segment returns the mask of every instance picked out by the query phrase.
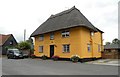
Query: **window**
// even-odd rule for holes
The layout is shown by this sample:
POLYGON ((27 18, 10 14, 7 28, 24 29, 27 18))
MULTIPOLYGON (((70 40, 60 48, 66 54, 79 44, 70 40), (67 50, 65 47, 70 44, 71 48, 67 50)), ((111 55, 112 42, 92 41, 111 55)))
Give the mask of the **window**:
POLYGON ((13 45, 13 41, 10 41, 9 44, 12 45, 13 45))
POLYGON ((63 32, 62 30, 62 37, 69 37, 70 33, 68 30, 64 30, 63 32))
POLYGON ((40 40, 43 40, 44 39, 44 35, 42 33, 40 36, 40 40))
POLYGON ((94 36, 94 32, 90 32, 90 35, 93 36, 94 36))
POLYGON ((101 50, 101 46, 102 45, 98 44, 98 49, 99 53, 101 50))
POLYGON ((87 46, 88 51, 90 52, 91 50, 91 45, 89 43, 87 46))
POLYGON ((50 40, 53 40, 54 38, 54 33, 50 33, 50 40))
POLYGON ((64 45, 63 46, 63 52, 70 52, 70 45, 68 44, 64 45))
POLYGON ((39 46, 39 52, 42 53, 43 51, 43 46, 39 46))
POLYGON ((9 53, 13 53, 10 49, 8 52, 9 53))

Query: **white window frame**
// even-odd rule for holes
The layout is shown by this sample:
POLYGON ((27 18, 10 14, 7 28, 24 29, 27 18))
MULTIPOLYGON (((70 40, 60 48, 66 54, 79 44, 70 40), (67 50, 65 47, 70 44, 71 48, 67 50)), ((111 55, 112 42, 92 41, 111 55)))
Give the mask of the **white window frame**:
POLYGON ((62 36, 63 37, 69 37, 70 35, 70 31, 68 30, 64 30, 64 32, 63 30, 61 34, 62 36))
POLYGON ((43 46, 39 46, 39 52, 42 53, 43 53, 43 46))
POLYGON ((70 52, 70 44, 65 44, 61 47, 63 47, 63 52, 68 53, 70 52))
POLYGON ((53 40, 54 38, 54 33, 52 33, 54 32, 50 33, 50 40, 53 40))

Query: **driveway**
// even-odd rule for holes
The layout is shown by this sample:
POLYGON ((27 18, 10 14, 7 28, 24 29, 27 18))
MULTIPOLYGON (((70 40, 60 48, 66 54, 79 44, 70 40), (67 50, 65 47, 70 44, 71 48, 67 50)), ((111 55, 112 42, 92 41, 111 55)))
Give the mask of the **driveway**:
POLYGON ((118 75, 118 67, 116 66, 107 66, 101 65, 89 64, 83 63, 77 62, 79 63, 73 63, 69 61, 55 61, 49 60, 33 59, 20 59, 16 60, 12 59, 8 59, 4 57, 3 59, 2 57, 2 74, 5 75, 118 75))
POLYGON ((95 64, 106 65, 119 66, 120 66, 120 59, 98 59, 100 60, 90 61, 85 63, 91 64, 95 64))

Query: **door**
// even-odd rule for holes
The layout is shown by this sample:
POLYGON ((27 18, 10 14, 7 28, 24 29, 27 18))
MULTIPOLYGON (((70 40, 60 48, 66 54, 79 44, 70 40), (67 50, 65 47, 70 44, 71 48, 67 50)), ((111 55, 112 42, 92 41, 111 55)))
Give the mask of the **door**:
POLYGON ((50 45, 50 59, 54 54, 54 45, 50 45))

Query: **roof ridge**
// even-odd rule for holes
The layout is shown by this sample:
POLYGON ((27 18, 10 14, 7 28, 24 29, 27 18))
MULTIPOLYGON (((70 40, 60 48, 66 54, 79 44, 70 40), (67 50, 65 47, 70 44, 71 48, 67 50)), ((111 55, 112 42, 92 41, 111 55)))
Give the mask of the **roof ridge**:
POLYGON ((74 5, 73 7, 67 10, 61 12, 54 15, 53 14, 48 18, 50 19, 60 16, 64 14, 70 13, 72 10, 77 9, 74 5))

